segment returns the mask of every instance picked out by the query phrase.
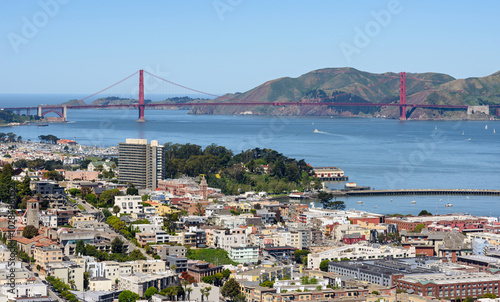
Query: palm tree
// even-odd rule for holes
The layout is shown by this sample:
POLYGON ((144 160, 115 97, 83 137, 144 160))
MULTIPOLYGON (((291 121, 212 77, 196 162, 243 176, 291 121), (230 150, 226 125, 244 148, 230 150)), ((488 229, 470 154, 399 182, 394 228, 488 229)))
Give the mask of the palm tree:
POLYGON ((210 295, 211 287, 209 286, 204 288, 205 290, 203 294, 204 295, 206 296, 208 302, 208 296, 210 295))
POLYGON ((68 282, 70 286, 74 291, 76 287, 75 282, 72 278, 71 280, 68 281, 70 282, 68 282))

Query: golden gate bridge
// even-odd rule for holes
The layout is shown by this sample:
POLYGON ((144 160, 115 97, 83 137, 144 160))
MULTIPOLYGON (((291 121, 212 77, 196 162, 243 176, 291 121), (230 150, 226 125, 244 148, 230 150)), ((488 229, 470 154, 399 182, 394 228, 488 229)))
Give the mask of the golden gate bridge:
MULTIPOLYGON (((139 74, 139 80, 138 103, 126 104, 89 104, 83 105, 79 104, 57 105, 41 105, 29 107, 15 107, 1 108, 1 110, 15 111, 19 114, 24 111, 28 116, 32 112, 36 112, 37 117, 44 117, 50 113, 54 113, 59 116, 59 121, 67 121, 67 110, 100 109, 123 109, 136 108, 138 111, 138 122, 145 122, 145 109, 150 108, 181 107, 193 107, 197 106, 201 107, 212 106, 295 106, 308 107, 312 106, 333 107, 399 107, 400 111, 399 120, 407 120, 411 114, 415 109, 419 108, 441 110, 468 110, 470 106, 464 105, 419 104, 406 103, 406 72, 401 72, 399 76, 399 103, 362 103, 322 101, 325 99, 330 99, 352 93, 347 92, 323 98, 313 98, 299 101, 275 102, 265 102, 238 100, 228 97, 216 95, 187 87, 173 82, 143 70, 140 70, 127 77, 93 94, 78 100, 83 101, 100 94, 133 77, 139 74), (190 91, 217 98, 216 102, 211 101, 191 103, 187 102, 177 103, 145 103, 144 92, 144 73, 156 79, 190 91)), ((497 113, 500 105, 489 105, 490 108, 497 108, 497 113)), ((390 76, 385 81, 392 79, 395 76, 390 76)), ((367 87, 375 85, 381 81, 369 85, 367 87)), ((415 79, 421 81, 428 81, 421 79, 415 79)))

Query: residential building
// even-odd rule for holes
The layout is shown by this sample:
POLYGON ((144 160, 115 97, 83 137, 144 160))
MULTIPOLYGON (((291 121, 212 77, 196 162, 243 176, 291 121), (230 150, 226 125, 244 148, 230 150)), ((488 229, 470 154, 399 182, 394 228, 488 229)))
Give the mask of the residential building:
POLYGON ((48 275, 61 279, 64 283, 69 284, 74 284, 74 289, 79 290, 83 290, 84 280, 84 274, 85 270, 83 266, 80 266, 72 262, 65 261, 67 262, 49 263, 46 270, 48 275))
POLYGON ((206 276, 211 276, 216 274, 217 273, 221 273, 223 270, 223 266, 217 266, 210 263, 196 263, 198 264, 189 265, 187 270, 190 275, 194 277, 197 282, 201 282, 201 279, 206 276))
POLYGON ((259 252, 259 248, 255 246, 231 246, 228 253, 228 257, 232 260, 239 263, 254 263, 258 261, 259 252))
POLYGON ((171 286, 178 285, 178 279, 177 274, 173 273, 169 271, 158 273, 151 274, 137 273, 126 276, 119 276, 119 290, 129 290, 138 294, 142 297, 147 289, 151 287, 155 287, 159 291, 171 286))
POLYGON ((32 190, 33 194, 33 195, 42 194, 42 195, 49 194, 56 194, 65 195, 64 187, 59 186, 58 182, 54 181, 34 181, 30 182, 30 190, 32 190))
POLYGON ((110 291, 113 289, 113 285, 115 284, 114 280, 109 279, 102 277, 94 277, 89 279, 89 287, 90 291, 110 291))
POLYGON ((120 182, 129 183, 134 184, 137 188, 144 189, 156 189, 158 186, 158 181, 164 179, 164 171, 163 146, 159 145, 158 141, 152 140, 149 145, 145 139, 126 139, 126 143, 119 143, 118 150, 118 163, 119 173, 118 178, 120 182))
POLYGON ((406 249, 400 247, 371 245, 365 244, 351 244, 353 245, 344 246, 327 250, 322 252, 309 254, 307 258, 307 267, 311 269, 318 269, 321 261, 324 260, 337 260, 339 261, 343 259, 356 260, 368 260, 390 258, 400 258, 415 257, 415 248, 413 247, 406 249))
POLYGON ((188 268, 187 262, 188 262, 186 257, 179 257, 175 255, 171 255, 173 256, 166 256, 165 258, 166 266, 171 269, 175 264, 175 272, 177 273, 181 273, 187 271, 187 266, 188 268))
POLYGON ((142 199, 141 196, 133 196, 127 195, 125 196, 115 196, 114 199, 114 206, 116 206, 120 207, 120 213, 123 214, 139 213, 143 213, 142 199))
POLYGON ((62 262, 62 257, 63 255, 62 250, 59 246, 54 244, 50 244, 49 246, 37 247, 34 248, 34 257, 36 265, 40 266, 42 270, 45 270, 49 264, 60 262, 62 262))

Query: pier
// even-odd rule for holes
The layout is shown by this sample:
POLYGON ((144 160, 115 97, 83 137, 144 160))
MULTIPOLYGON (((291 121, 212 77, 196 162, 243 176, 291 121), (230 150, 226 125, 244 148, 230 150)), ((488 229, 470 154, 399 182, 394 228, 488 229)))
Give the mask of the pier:
POLYGON ((500 190, 472 189, 403 189, 381 190, 347 190, 331 190, 328 192, 334 195, 332 196, 378 196, 401 195, 458 195, 491 196, 500 196, 500 190))

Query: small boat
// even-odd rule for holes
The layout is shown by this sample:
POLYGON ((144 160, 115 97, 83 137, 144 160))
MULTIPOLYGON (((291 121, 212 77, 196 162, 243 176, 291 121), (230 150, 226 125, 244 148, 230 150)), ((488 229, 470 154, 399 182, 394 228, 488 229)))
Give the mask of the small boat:
POLYGON ((471 141, 471 138, 468 138, 468 141, 471 141))
POLYGON ((466 199, 469 199, 471 197, 467 196, 466 199))
POLYGON ((410 202, 412 203, 410 204, 416 204, 416 201, 414 200, 410 202))
POLYGON ((485 124, 485 130, 489 129, 488 128, 487 124, 486 126, 485 124))
POLYGON ((450 203, 449 203, 444 206, 446 207, 451 207, 454 205, 450 203))
POLYGON ((390 199, 390 202, 393 202, 393 199, 390 199))
POLYGON ((437 130, 437 126, 435 126, 435 130, 437 130))
POLYGON ((358 204, 362 204, 364 202, 362 201, 357 201, 358 204))
POLYGON ((464 135, 464 131, 463 130, 462 135, 464 135))
POLYGON ((48 124, 38 124, 38 127, 41 127, 48 126, 48 124))
POLYGON ((312 125, 314 125, 314 121, 313 120, 312 125))
POLYGON ((378 207, 376 205, 372 208, 377 209, 378 207))
POLYGON ((312 132, 316 133, 319 133, 318 129, 316 129, 312 132))

